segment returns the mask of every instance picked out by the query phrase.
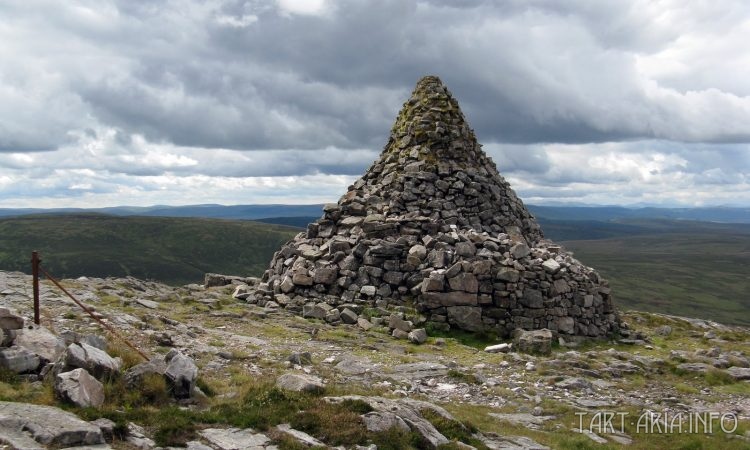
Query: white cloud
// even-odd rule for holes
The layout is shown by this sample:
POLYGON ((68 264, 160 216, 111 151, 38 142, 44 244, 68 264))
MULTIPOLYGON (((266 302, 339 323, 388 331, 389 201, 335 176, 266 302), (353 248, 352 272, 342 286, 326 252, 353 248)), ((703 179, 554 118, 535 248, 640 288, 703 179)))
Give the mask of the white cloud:
POLYGON ((236 16, 221 15, 216 18, 216 22, 221 25, 236 28, 245 28, 258 21, 258 16, 251 14, 247 14, 238 17, 236 16))
POLYGON ((163 199, 176 203, 288 201, 315 197, 334 201, 347 187, 340 182, 363 172, 386 142, 390 125, 418 76, 435 72, 448 84, 500 170, 530 202, 559 200, 612 203, 746 203, 750 168, 750 38, 750 4, 743 0, 699 1, 546 2, 443 1, 230 0, 147 2, 116 0, 67 2, 8 0, 0 3, 0 85, 0 201, 7 206, 51 201, 110 205, 163 199))
POLYGON ((306 15, 318 15, 324 12, 326 7, 326 0, 277 0, 278 6, 286 13, 306 15))

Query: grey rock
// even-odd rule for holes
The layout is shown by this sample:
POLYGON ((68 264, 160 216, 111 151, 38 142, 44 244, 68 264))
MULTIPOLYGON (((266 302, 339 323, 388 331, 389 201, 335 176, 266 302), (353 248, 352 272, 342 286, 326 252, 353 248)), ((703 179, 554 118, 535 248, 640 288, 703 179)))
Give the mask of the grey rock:
POLYGON ((323 447, 326 445, 324 443, 306 433, 292 428, 290 424, 281 424, 277 426, 276 425, 276 429, 281 432, 292 437, 294 439, 299 443, 306 447, 323 447))
POLYGON ((295 285, 293 281, 292 282, 292 278, 287 276, 283 280, 280 285, 281 292, 288 293, 294 290, 295 285))
POLYGON ((410 429, 404 420, 395 414, 385 411, 372 411, 362 416, 363 421, 368 431, 378 433, 384 432, 395 427, 398 429, 408 432, 410 429))
POLYGON ((131 446, 141 450, 152 450, 156 448, 156 445, 154 441, 145 435, 145 430, 141 427, 131 422, 127 426, 127 431, 126 442, 131 446))
POLYGON ((481 307, 467 306, 452 306, 447 308, 448 318, 449 323, 465 330, 472 331, 481 331, 484 327, 482 320, 481 307))
POLYGON ((376 293, 378 289, 374 286, 370 285, 366 285, 361 287, 360 292, 361 294, 369 297, 373 297, 376 293))
POLYGON ((514 283, 519 281, 520 277, 520 272, 514 268, 508 267, 501 267, 496 274, 496 278, 502 281, 514 283))
POLYGON ((301 366, 308 365, 312 364, 312 356, 310 352, 294 352, 286 359, 291 363, 295 365, 299 365, 301 366))
POLYGON ((55 392, 58 397, 79 407, 101 406, 105 400, 104 395, 104 388, 102 384, 81 367, 72 371, 60 373, 56 376, 54 387, 55 392))
POLYGON ((126 385, 129 389, 139 389, 141 384, 146 376, 150 374, 156 374, 163 377, 167 369, 167 364, 163 357, 159 356, 152 359, 146 362, 135 365, 126 371, 123 377, 126 385))
POLYGON ((311 375, 292 373, 286 373, 277 378, 276 385, 281 389, 298 392, 322 392, 325 388, 325 386, 320 378, 311 375))
POLYGON ((325 318, 326 322, 332 323, 335 322, 339 322, 340 320, 340 313, 338 309, 332 309, 327 312, 327 313, 325 318))
POLYGON ((43 327, 34 325, 18 331, 14 341, 15 345, 23 348, 37 355, 43 360, 51 362, 56 361, 62 354, 66 348, 63 340, 43 327))
POLYGON ((158 309, 159 307, 159 303, 151 300, 144 299, 138 298, 140 299, 136 299, 136 303, 146 308, 151 309, 158 309))
POLYGON ((214 450, 213 448, 204 444, 199 441, 188 441, 185 448, 188 450, 214 450))
POLYGON ((251 429, 227 428, 229 429, 209 428, 201 431, 198 433, 216 449, 221 450, 264 450, 270 447, 271 441, 266 435, 257 432, 251 429))
POLYGON ((427 334, 425 328, 419 328, 421 329, 416 329, 409 332, 408 337, 409 341, 415 344, 423 344, 427 339, 427 334))
POLYGON ((343 360, 336 364, 335 369, 339 372, 350 375, 360 375, 372 372, 376 370, 376 366, 368 361, 359 360, 359 359, 348 358, 343 360))
POLYGON ((688 372, 703 373, 707 373, 713 366, 703 363, 684 363, 677 365, 677 369, 688 372))
POLYGON ((4 307, 0 307, 0 329, 5 330, 13 330, 22 329, 24 324, 24 319, 20 316, 12 311, 8 308, 4 307))
POLYGON ((346 324, 353 324, 357 323, 358 319, 358 315, 355 312, 348 308, 346 308, 341 312, 340 317, 342 322, 346 324))
POLYGON ((525 289, 522 296, 519 301, 523 305, 529 308, 539 309, 544 307, 544 299, 543 295, 540 290, 532 289, 525 289))
POLYGON ((475 435, 479 440, 491 450, 549 450, 551 448, 538 443, 530 438, 523 436, 501 436, 495 433, 484 433, 486 434, 475 435))
POLYGON ((489 413, 489 415, 500 420, 516 425, 519 425, 530 429, 537 430, 541 428, 546 422, 555 419, 555 416, 534 415, 529 413, 489 413))
POLYGON ((121 365, 120 361, 113 358, 103 351, 85 343, 79 344, 70 344, 66 350, 65 357, 65 364, 67 368, 82 368, 97 378, 107 377, 112 376, 119 372, 121 365))
POLYGON ((422 297, 424 305, 429 308, 434 308, 456 306, 474 306, 478 305, 478 298, 476 293, 462 292, 426 292, 422 297))
POLYGON ((530 254, 530 250, 527 244, 523 243, 517 243, 511 247, 510 251, 512 256, 516 259, 520 259, 525 257, 530 254))
POLYGON ((114 430, 116 426, 115 422, 109 419, 104 418, 100 418, 89 422, 93 425, 99 428, 102 434, 107 442, 111 441, 114 436, 114 430))
POLYGON ((408 337, 409 333, 400 329, 393 329, 391 334, 394 338, 399 339, 408 339, 408 337))
POLYGON ((560 333, 574 334, 575 328, 575 320, 571 317, 558 317, 557 320, 557 328, 560 333))
POLYGON ((371 322, 366 319, 360 316, 357 320, 357 325, 361 328, 366 331, 370 329, 374 326, 371 322))
POLYGON ((101 336, 93 334, 89 334, 77 340, 80 343, 89 345, 98 349, 106 352, 107 348, 107 343, 106 339, 101 336))
POLYGON ((750 380, 750 368, 733 366, 726 369, 726 372, 736 380, 750 380))
POLYGON ((546 329, 539 330, 533 330, 529 331, 525 330, 520 330, 514 341, 514 346, 519 352, 531 354, 547 355, 551 354, 552 334, 550 330, 546 329))
POLYGON ((557 273, 560 269, 561 267, 559 263, 553 259, 548 259, 542 263, 542 267, 544 268, 546 272, 553 274, 557 273))
POLYGON ((445 417, 449 420, 455 420, 448 412, 441 408, 426 402, 403 400, 393 400, 380 397, 367 397, 352 395, 354 396, 332 397, 325 398, 325 400, 335 404, 347 400, 357 400, 364 401, 376 412, 392 414, 400 418, 411 430, 420 434, 432 449, 444 444, 446 444, 450 441, 443 435, 427 420, 422 416, 420 410, 429 409, 445 417))
POLYGON ((498 344, 485 347, 484 351, 490 353, 508 353, 512 349, 512 345, 508 343, 500 343, 502 344, 498 344))
POLYGON ((17 374, 30 373, 36 372, 39 368, 42 360, 35 354, 21 347, 13 346, 13 347, 0 349, 0 368, 4 369, 17 374))
POLYGON ((421 361, 422 362, 409 363, 397 365, 393 367, 393 373, 389 377, 397 379, 415 380, 425 378, 442 376, 446 375, 448 371, 448 367, 442 364, 433 362, 421 361))
POLYGON ((568 377, 554 384, 558 387, 567 390, 572 390, 591 389, 593 385, 588 381, 582 378, 576 377, 568 377))
POLYGON ((396 329, 407 333, 411 331, 413 327, 410 323, 406 321, 397 315, 393 314, 389 318, 388 324, 389 328, 396 329))
POLYGON ((233 276, 211 273, 206 273, 204 277, 204 287, 206 288, 223 286, 235 283, 236 284, 245 283, 245 278, 237 276, 233 276))
POLYGON ((66 447, 99 445, 105 442, 101 430, 96 426, 80 419, 73 414, 51 406, 45 406, 7 402, 0 402, 0 429, 11 429, 19 433, 26 432, 37 442, 43 446, 66 447))
POLYGON ((174 349, 165 356, 166 368, 164 374, 167 381, 170 386, 172 394, 176 399, 185 399, 189 398, 193 395, 198 375, 198 368, 191 358, 174 349))
POLYGON ((426 247, 420 244, 418 244, 411 247, 408 252, 409 255, 414 256, 421 260, 425 259, 427 255, 427 251, 426 247))
POLYGON ((232 294, 232 297, 239 300, 244 300, 248 298, 251 294, 250 289, 247 285, 243 284, 241 284, 236 287, 232 294))

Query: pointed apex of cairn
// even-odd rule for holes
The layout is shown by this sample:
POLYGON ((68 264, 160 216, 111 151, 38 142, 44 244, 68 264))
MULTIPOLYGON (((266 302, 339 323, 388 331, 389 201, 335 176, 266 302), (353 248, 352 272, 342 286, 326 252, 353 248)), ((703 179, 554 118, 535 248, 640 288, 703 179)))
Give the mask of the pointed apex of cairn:
MULTIPOLYGON (((419 314, 412 317, 416 321, 427 321, 431 328, 494 332, 507 337, 515 328, 532 329, 546 328, 563 335, 603 336, 618 330, 619 322, 606 281, 557 245, 543 238, 539 225, 478 144, 455 99, 436 76, 422 78, 400 112, 382 154, 337 202, 324 207, 324 215, 275 254, 259 288, 261 306, 272 301, 306 317, 314 317, 332 323, 357 323, 357 314, 366 307, 385 315, 386 308, 413 305, 419 314)), ((394 336, 407 334, 399 328, 394 336)))
POLYGON ((397 152, 405 148, 423 147, 420 151, 421 159, 429 161, 449 159, 468 160, 471 156, 470 151, 481 148, 477 143, 473 132, 466 122, 458 103, 437 76, 426 76, 419 80, 410 98, 404 104, 391 131, 391 138, 384 152, 397 152))

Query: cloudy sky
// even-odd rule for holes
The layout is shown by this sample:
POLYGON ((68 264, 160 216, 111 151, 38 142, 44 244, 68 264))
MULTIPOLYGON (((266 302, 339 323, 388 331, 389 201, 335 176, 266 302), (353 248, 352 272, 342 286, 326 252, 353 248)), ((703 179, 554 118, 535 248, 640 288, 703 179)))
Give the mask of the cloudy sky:
POLYGON ((224 203, 316 203, 334 201, 378 157, 395 116, 420 76, 439 75, 458 99, 469 122, 503 174, 528 204, 750 205, 750 1, 688 1, 303 0, 89 0, 1 0, 0 5, 0 207, 33 207, 224 203))

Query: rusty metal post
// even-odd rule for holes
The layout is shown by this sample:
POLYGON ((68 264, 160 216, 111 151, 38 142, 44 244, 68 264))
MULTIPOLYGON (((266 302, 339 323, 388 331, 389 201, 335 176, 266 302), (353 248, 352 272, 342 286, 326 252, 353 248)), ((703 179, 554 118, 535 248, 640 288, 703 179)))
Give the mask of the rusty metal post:
POLYGON ((39 293, 39 265, 41 261, 37 251, 33 251, 31 261, 32 265, 33 285, 34 316, 34 323, 39 326, 40 323, 40 316, 39 293))

